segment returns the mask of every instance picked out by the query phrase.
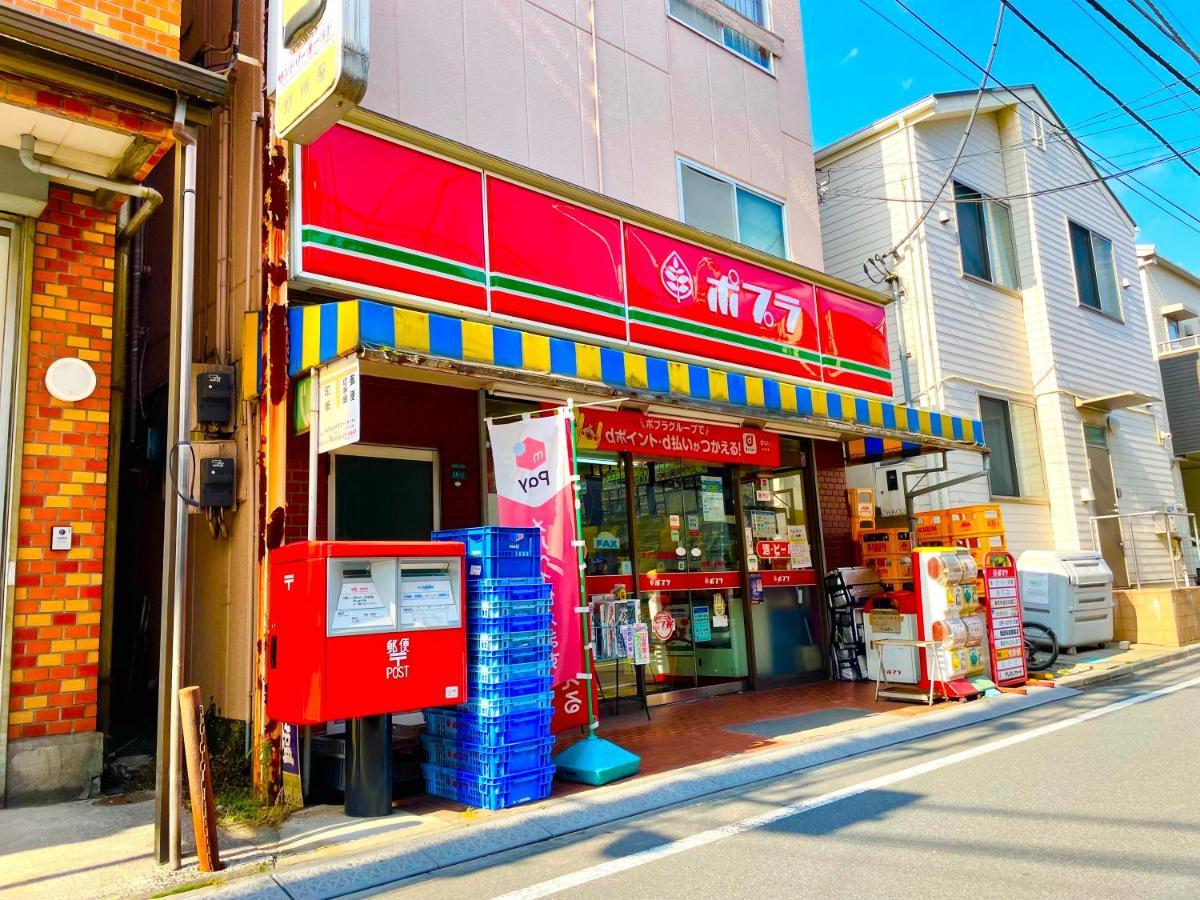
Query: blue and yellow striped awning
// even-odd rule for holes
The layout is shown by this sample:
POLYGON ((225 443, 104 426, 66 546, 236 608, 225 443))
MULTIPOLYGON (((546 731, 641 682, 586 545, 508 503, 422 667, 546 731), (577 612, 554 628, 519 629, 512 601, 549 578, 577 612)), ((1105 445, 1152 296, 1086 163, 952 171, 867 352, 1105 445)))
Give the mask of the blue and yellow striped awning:
POLYGON ((633 397, 649 395, 662 399, 698 401, 705 406, 735 407, 735 411, 755 417, 781 419, 802 418, 842 432, 848 441, 847 460, 858 462, 915 454, 930 448, 984 449, 982 422, 844 393, 698 365, 432 313, 416 311, 367 300, 350 300, 289 308, 290 372, 293 377, 357 350, 393 351, 517 371, 529 375, 570 379, 627 392, 633 397))

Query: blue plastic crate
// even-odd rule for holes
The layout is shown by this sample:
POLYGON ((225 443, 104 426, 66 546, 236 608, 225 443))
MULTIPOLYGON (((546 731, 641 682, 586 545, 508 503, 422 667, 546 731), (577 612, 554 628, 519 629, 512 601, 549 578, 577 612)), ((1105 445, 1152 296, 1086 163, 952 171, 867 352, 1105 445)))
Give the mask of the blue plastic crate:
POLYGON ((469 671, 468 696, 473 700, 490 700, 522 697, 531 694, 542 694, 552 689, 552 678, 549 671, 550 667, 547 663, 539 667, 545 672, 530 675, 514 676, 510 678, 494 677, 488 680, 480 680, 475 677, 478 671, 469 671))
POLYGON ((425 710, 424 715, 427 733, 432 736, 493 747, 523 742, 548 737, 553 708, 547 707, 496 717, 481 717, 464 710, 438 708, 425 710))
POLYGON ((514 579, 479 579, 468 584, 467 598, 469 602, 503 602, 542 599, 549 599, 552 595, 552 585, 540 576, 534 578, 514 579))
POLYGON ((549 796, 555 769, 551 764, 543 769, 497 778, 489 778, 425 763, 421 768, 425 777, 427 793, 488 810, 496 810, 542 799, 549 796))
MULTIPOLYGON (((537 645, 512 647, 496 650, 481 651, 472 648, 468 648, 468 666, 477 666, 484 670, 480 674, 483 680, 493 680, 490 671, 521 671, 523 667, 533 663, 548 663, 551 657, 550 639, 547 635, 545 642, 537 645)), ((529 674, 546 674, 536 671, 529 674)))
POLYGON ((477 600, 469 599, 467 605, 468 619, 491 619, 550 614, 552 607, 552 599, 548 596, 543 598, 477 600))
POLYGON ((481 663, 469 660, 468 677, 472 690, 471 695, 475 696, 475 687, 486 688, 497 685, 516 685, 531 681, 539 681, 551 676, 552 662, 548 653, 543 657, 520 663, 481 663))
POLYGON ((507 634, 549 629, 552 623, 552 617, 549 613, 532 615, 514 615, 497 618, 491 618, 468 616, 468 637, 485 635, 494 636, 502 636, 507 634))
POLYGON ((485 526, 476 528, 438 531, 433 533, 432 540, 463 542, 466 548, 467 579, 533 578, 541 575, 541 549, 539 528, 485 526))
POLYGON ((439 767, 452 769, 492 779, 543 769, 551 762, 551 754, 555 741, 552 736, 519 743, 493 747, 433 736, 426 734, 422 739, 429 763, 439 767))
MULTIPOLYGON (((554 694, 551 689, 543 693, 529 693, 499 697, 472 696, 470 700, 458 708, 478 716, 489 717, 506 716, 515 713, 552 708, 554 694)), ((479 691, 485 686, 472 686, 472 690, 479 691)), ((544 683, 549 684, 551 679, 547 678, 544 683)))
POLYGON ((469 634, 467 640, 469 654, 482 658, 486 655, 513 651, 535 649, 549 649, 551 642, 551 633, 549 629, 543 629, 520 632, 513 632, 502 634, 469 634))

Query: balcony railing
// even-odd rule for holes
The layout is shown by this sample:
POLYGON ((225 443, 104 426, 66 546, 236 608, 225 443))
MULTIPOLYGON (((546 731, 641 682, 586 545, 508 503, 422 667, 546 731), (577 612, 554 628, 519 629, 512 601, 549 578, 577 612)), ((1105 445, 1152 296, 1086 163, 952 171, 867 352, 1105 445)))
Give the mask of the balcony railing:
POLYGON ((1192 334, 1177 339, 1162 341, 1159 345, 1159 353, 1163 354, 1187 350, 1200 349, 1200 334, 1192 334))

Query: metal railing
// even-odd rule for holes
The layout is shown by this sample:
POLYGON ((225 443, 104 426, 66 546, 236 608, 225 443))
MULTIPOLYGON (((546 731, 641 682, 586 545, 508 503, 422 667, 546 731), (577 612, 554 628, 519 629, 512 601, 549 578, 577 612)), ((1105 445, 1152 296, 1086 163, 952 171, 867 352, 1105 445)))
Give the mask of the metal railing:
POLYGON ((1159 353, 1162 354, 1195 349, 1200 349, 1200 334, 1193 334, 1184 336, 1176 339, 1161 341, 1159 344, 1159 353))
MULTIPOLYGON (((1099 522, 1118 520, 1122 551, 1126 565, 1126 578, 1131 558, 1133 565, 1133 578, 1136 588, 1141 589, 1144 557, 1139 558, 1139 551, 1146 555, 1151 548, 1157 555, 1165 553, 1170 558, 1172 583, 1175 588, 1196 586, 1200 577, 1200 535, 1195 514, 1160 511, 1148 511, 1135 513, 1115 514, 1090 517, 1090 528, 1094 548, 1099 551, 1101 547, 1099 522), (1152 531, 1137 528, 1138 520, 1151 520, 1152 531), (1185 523, 1182 529, 1175 524, 1181 520, 1185 523), (1139 545, 1139 531, 1143 536, 1139 545)), ((1162 579, 1146 579, 1152 583, 1162 579)))

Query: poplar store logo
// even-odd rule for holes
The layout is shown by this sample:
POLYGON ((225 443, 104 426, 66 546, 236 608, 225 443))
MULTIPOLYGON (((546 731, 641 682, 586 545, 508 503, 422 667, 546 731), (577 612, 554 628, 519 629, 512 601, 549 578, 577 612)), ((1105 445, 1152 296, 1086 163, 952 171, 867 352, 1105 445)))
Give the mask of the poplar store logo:
POLYGON ((518 477, 517 482, 523 492, 527 494, 538 486, 549 487, 549 471, 545 466, 547 459, 546 449, 544 443, 538 439, 528 438, 516 444, 513 450, 516 468, 532 472, 529 476, 518 477))

